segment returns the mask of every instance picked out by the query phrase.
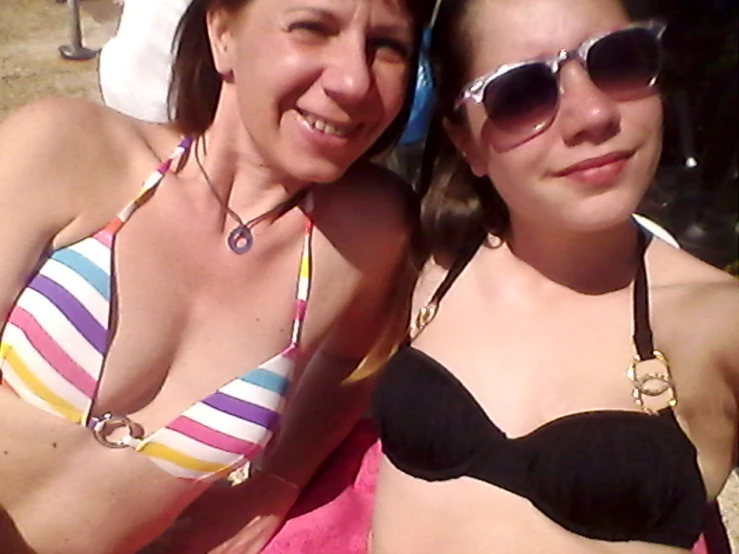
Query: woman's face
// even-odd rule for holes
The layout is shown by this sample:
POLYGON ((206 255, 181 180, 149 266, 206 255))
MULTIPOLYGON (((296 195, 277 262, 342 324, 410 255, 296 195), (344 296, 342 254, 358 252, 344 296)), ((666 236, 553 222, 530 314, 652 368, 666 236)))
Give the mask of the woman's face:
MULTIPOLYGON (((550 126, 543 132, 527 141, 504 150, 497 146, 491 125, 481 104, 466 101, 462 107, 467 124, 449 124, 450 135, 476 174, 489 176, 510 209, 513 226, 524 223, 577 230, 599 230, 626 220, 635 209, 655 173, 661 149, 662 106, 656 91, 621 101, 613 100, 594 85, 582 65, 575 60, 563 64, 559 74, 560 97, 558 110, 550 126)), ((477 0, 469 17, 472 49, 470 59, 470 79, 489 73, 500 66, 577 48, 585 40, 625 26, 629 21, 620 3, 616 0, 477 0)))
POLYGON ((335 180, 372 145, 398 114, 404 102, 413 44, 414 29, 403 0, 252 0, 237 16, 210 17, 210 29, 216 66, 228 78, 224 89, 235 95, 240 117, 257 163, 301 181, 326 182, 335 180))

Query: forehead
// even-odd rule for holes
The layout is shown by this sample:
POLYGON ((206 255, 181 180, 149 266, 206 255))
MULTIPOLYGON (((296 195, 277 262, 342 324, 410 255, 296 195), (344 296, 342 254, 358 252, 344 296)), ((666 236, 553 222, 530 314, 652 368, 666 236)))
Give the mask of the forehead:
POLYGON ((368 15, 374 20, 400 19, 405 20, 409 19, 410 15, 406 7, 406 0, 259 0, 260 4, 266 8, 283 12, 306 11, 324 12, 333 16, 350 18, 359 15, 368 15))
POLYGON ((620 0, 473 0, 468 18, 471 52, 471 69, 489 70, 502 64, 553 54, 562 49, 572 49, 588 38, 622 26, 630 22, 620 0))

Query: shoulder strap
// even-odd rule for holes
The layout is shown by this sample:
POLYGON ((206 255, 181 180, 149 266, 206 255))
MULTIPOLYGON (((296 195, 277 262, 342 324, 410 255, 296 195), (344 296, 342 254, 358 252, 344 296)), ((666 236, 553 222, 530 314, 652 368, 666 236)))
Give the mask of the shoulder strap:
POLYGON ((461 252, 459 256, 454 261, 446 275, 429 300, 418 312, 415 318, 412 322, 406 342, 409 342, 417 337, 435 317, 442 299, 446 296, 453 284, 474 256, 484 240, 484 238, 479 241, 471 242, 469 247, 461 252))
POLYGON ((298 204, 302 201, 305 214, 305 222, 303 240, 303 247, 300 261, 295 308, 295 316, 293 322, 291 337, 291 347, 299 344, 303 322, 305 318, 308 297, 310 292, 310 288, 312 272, 312 254, 311 245, 314 223, 312 217, 314 199, 308 187, 295 196, 290 203, 290 208, 281 210, 282 214, 298 204))
POLYGON ((652 238, 641 226, 637 226, 637 238, 638 244, 637 251, 639 258, 633 291, 633 325, 634 329, 633 340, 637 354, 642 361, 654 358, 654 353, 653 335, 650 322, 649 291, 647 277, 645 259, 646 250, 652 238))
POLYGON ((152 174, 148 177, 139 190, 135 198, 125 206, 107 226, 105 230, 114 235, 138 208, 142 205, 147 194, 157 186, 168 172, 175 160, 185 155, 189 150, 193 142, 192 137, 184 137, 175 148, 167 159, 162 162, 152 174))

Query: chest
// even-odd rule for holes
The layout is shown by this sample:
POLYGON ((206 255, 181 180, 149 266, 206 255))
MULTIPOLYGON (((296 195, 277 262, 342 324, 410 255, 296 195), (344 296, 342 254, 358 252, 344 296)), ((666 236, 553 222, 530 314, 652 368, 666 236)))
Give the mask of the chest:
MULTIPOLYGON (((304 217, 299 213, 278 222, 267 232, 257 235, 253 250, 240 257, 229 251, 222 236, 202 222, 189 223, 173 219, 160 212, 143 210, 112 238, 100 233, 55 253, 19 301, 19 307, 31 307, 55 341, 62 360, 55 362, 58 371, 35 364, 33 369, 53 379, 79 376, 86 400, 70 388, 72 402, 84 412, 84 404, 92 402, 92 414, 130 414, 148 430, 159 428, 176 415, 229 382, 241 377, 289 349, 297 375, 356 291, 360 278, 345 270, 340 287, 332 286, 328 276, 342 276, 342 265, 321 236, 310 236, 310 253, 305 248, 304 217), (57 292, 64 296, 55 322, 42 295, 32 289, 44 278, 62 283, 57 292), (301 277, 301 263, 314 270, 301 277)), ((28 332, 28 325, 19 320, 20 334, 28 332)), ((23 347, 32 358, 39 350, 23 347)))

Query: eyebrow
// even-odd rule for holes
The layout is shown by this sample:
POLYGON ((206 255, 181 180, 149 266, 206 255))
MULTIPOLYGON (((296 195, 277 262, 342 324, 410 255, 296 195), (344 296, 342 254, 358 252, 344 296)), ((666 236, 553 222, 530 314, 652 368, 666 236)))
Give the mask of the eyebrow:
MULTIPOLYGON (((394 35, 401 35, 405 38, 412 39, 412 25, 407 20, 402 23, 398 23, 380 24, 373 27, 374 30, 381 33, 386 33, 394 35)), ((311 6, 296 6, 286 10, 285 14, 292 14, 296 12, 309 12, 317 16, 326 18, 335 21, 341 20, 334 12, 326 8, 311 6)))

